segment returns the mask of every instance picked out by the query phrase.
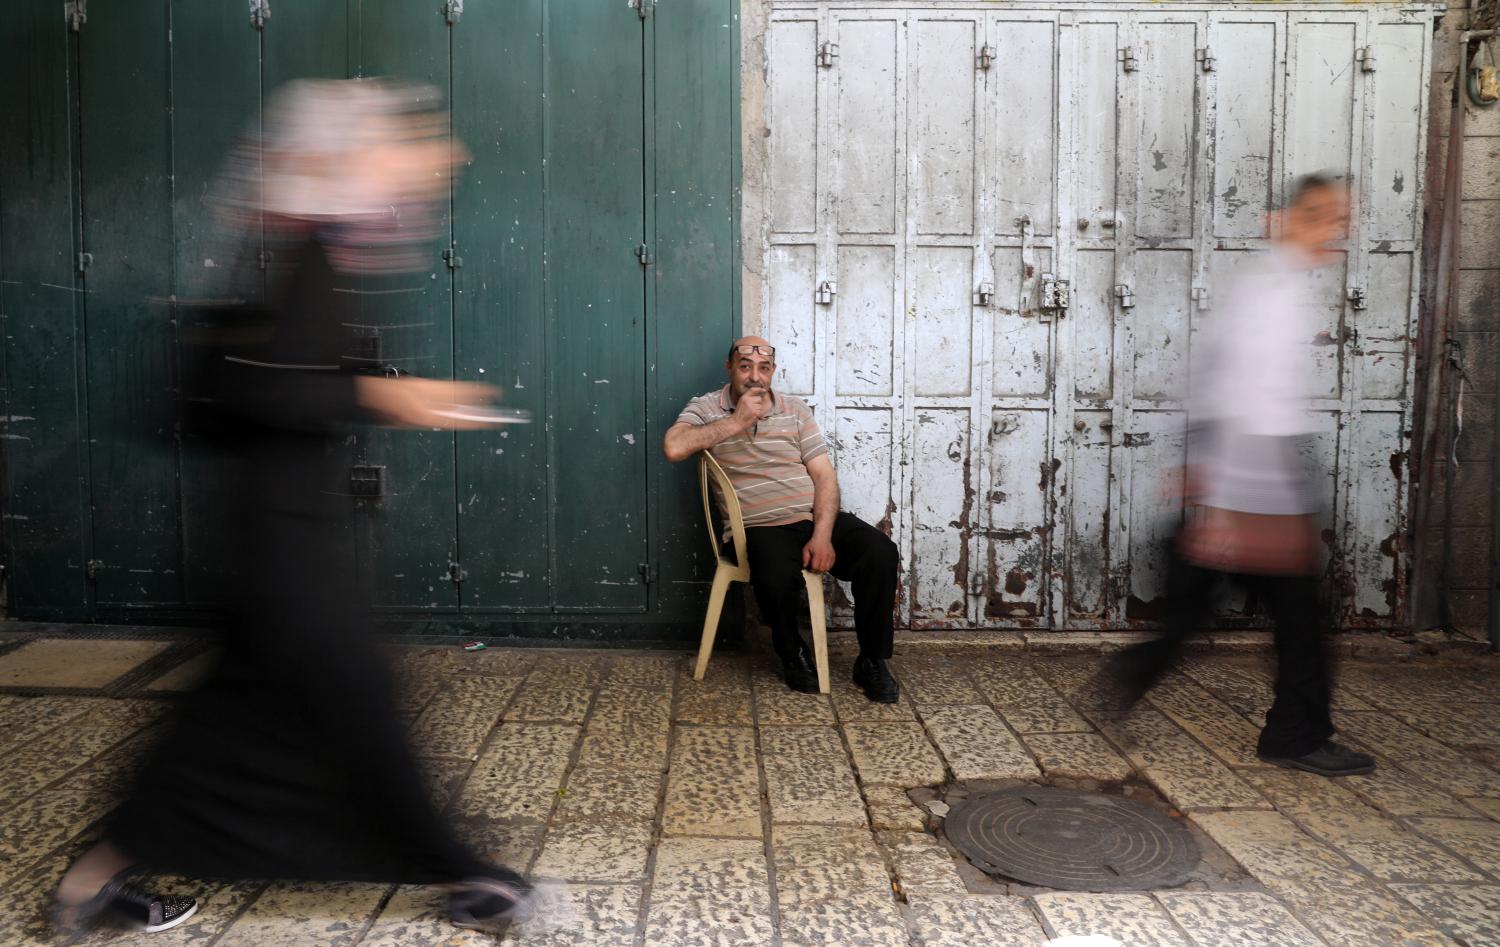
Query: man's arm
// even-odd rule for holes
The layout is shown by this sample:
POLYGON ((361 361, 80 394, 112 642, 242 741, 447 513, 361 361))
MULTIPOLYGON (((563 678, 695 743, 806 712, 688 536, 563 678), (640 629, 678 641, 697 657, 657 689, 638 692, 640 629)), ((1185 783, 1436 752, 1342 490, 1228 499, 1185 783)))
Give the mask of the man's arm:
POLYGON ((681 461, 715 446, 731 437, 741 434, 757 421, 770 405, 770 398, 764 391, 754 390, 747 392, 737 403, 735 412, 729 416, 707 424, 696 425, 685 421, 678 421, 667 430, 663 444, 664 455, 671 462, 681 461))
POLYGON ((814 487, 813 518, 814 527, 812 538, 803 550, 803 566, 816 572, 826 572, 834 566, 835 556, 831 540, 834 524, 840 510, 840 495, 837 474, 828 456, 824 453, 812 459, 806 466, 814 487))

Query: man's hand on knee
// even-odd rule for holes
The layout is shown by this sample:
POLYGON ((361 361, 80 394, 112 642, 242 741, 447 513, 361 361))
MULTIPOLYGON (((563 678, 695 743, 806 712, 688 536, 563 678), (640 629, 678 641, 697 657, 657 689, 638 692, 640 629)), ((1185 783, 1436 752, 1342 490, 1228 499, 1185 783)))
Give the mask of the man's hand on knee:
POLYGON ((830 540, 814 536, 803 548, 802 559, 803 567, 818 573, 828 572, 833 567, 836 558, 833 546, 830 540))

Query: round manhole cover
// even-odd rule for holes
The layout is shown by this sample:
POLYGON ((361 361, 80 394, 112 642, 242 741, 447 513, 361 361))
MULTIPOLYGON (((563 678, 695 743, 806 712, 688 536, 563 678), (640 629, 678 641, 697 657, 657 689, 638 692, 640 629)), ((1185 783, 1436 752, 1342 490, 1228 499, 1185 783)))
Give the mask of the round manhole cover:
POLYGON ((954 806, 943 823, 948 840, 980 870, 1024 883, 1067 890, 1100 891, 1170 887, 1185 882, 1200 861, 1199 848, 1186 826, 1137 801, 1096 793, 1044 787, 1027 787, 980 794, 954 806))

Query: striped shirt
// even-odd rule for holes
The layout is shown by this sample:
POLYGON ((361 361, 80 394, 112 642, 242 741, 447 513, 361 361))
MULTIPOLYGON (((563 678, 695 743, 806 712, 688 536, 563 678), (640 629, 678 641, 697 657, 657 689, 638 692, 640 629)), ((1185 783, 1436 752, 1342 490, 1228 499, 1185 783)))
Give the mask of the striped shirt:
MULTIPOLYGON (((773 394, 772 411, 751 428, 718 444, 709 451, 725 470, 740 501, 746 527, 783 525, 813 519, 814 486, 806 465, 818 457, 828 455, 828 447, 809 407, 798 398, 773 394)), ((734 414, 729 385, 698 397, 686 405, 677 422, 701 427, 734 414)))

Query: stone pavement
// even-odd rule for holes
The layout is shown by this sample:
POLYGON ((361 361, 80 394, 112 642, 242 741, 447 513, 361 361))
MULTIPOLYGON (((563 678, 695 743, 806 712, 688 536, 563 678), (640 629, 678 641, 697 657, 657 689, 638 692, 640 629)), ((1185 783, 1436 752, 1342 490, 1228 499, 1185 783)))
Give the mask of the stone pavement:
MULTIPOLYGON (((1255 730, 1271 696, 1265 655, 1198 653, 1124 720, 1092 712, 1077 696, 1098 655, 1043 656, 1010 647, 942 652, 907 646, 895 664, 905 695, 897 706, 870 705, 847 681, 851 658, 835 657, 832 696, 791 694, 762 655, 715 655, 705 682, 693 682, 687 657, 669 653, 433 648, 398 650, 413 741, 460 830, 494 858, 566 883, 570 920, 513 933, 505 942, 530 945, 1019 947, 1070 934, 1105 934, 1131 946, 1500 945, 1500 659, 1482 654, 1346 660, 1336 706, 1344 737, 1380 758, 1377 774, 1332 782, 1261 765, 1254 755, 1255 730), (1051 892, 985 880, 931 832, 944 808, 931 787, 960 780, 972 788, 1042 778, 1068 785, 1148 785, 1194 826, 1216 866, 1178 890, 1107 895, 1051 892)), ((197 666, 188 649, 164 640, 60 640, 34 636, 0 641, 0 944, 47 943, 40 909, 71 853, 79 851, 120 790, 126 767, 197 666)), ((209 884, 166 879, 166 888, 199 893, 203 909, 184 929, 153 936, 94 933, 83 944, 349 945, 471 945, 494 939, 449 928, 434 890, 366 884, 209 884)))

